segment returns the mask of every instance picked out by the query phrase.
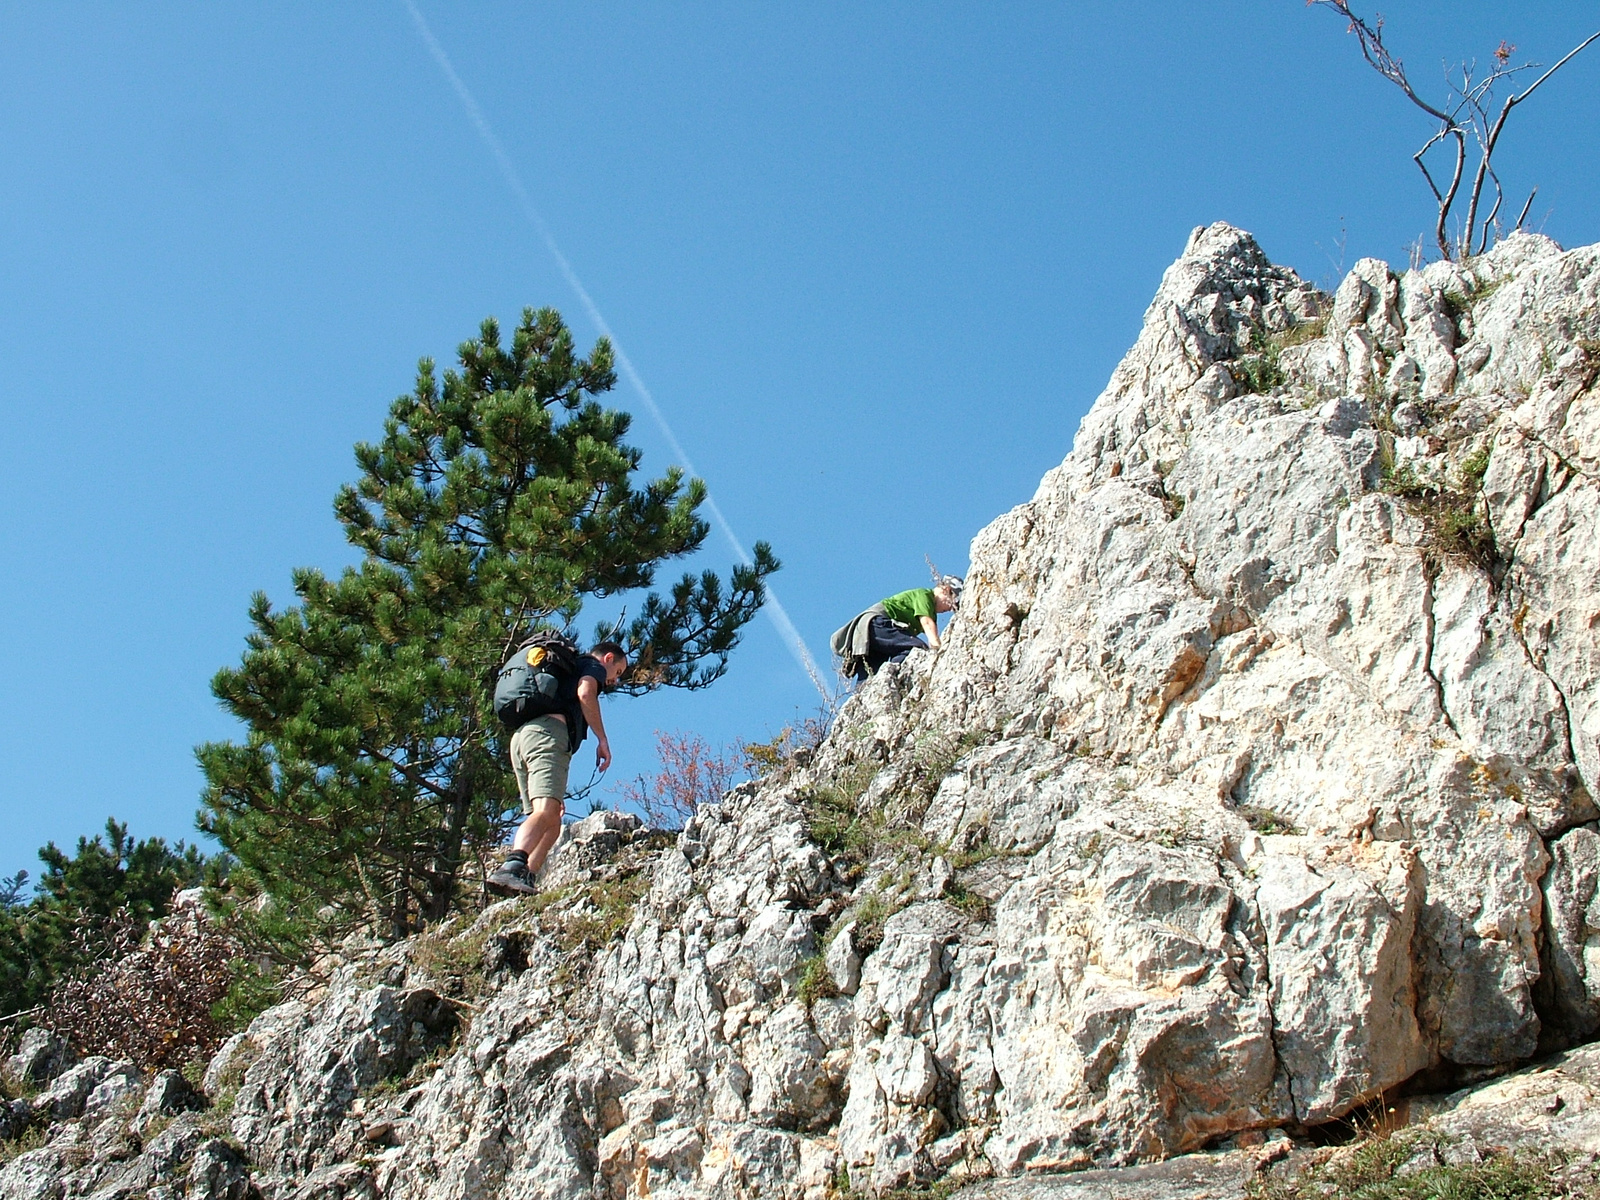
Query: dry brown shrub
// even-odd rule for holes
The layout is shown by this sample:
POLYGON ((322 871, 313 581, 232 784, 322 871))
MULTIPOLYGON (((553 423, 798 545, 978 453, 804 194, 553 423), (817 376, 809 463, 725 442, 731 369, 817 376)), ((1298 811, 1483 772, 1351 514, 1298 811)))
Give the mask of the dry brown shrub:
POLYGON ((230 1031, 211 1011, 233 983, 232 964, 240 953, 240 945, 193 903, 176 909, 165 919, 145 925, 124 910, 112 918, 107 947, 94 964, 55 986, 42 1021, 68 1040, 80 1054, 102 1054, 115 1059, 130 1059, 146 1070, 177 1068, 209 1058, 230 1031))

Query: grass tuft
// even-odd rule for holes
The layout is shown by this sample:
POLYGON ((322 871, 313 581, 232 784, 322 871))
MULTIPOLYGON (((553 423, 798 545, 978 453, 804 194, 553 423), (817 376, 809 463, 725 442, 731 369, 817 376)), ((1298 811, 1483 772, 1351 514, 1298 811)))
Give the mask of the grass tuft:
POLYGON ((1288 379, 1279 362, 1280 349, 1279 342, 1268 338, 1263 344, 1261 350, 1245 354, 1227 365, 1236 383, 1247 392, 1253 394, 1266 394, 1285 383, 1288 379))
POLYGON ((1380 490, 1401 500, 1412 514, 1421 517, 1426 523, 1432 548, 1439 553, 1467 558, 1493 576, 1499 564, 1498 552, 1486 515, 1482 498, 1482 482, 1489 463, 1489 451, 1485 447, 1466 457, 1458 467, 1458 483, 1452 487, 1422 477, 1408 464, 1386 467, 1380 490))
POLYGON ((1447 1200, 1547 1200, 1594 1195, 1593 1181, 1578 1182, 1568 1175, 1566 1159, 1556 1154, 1518 1153, 1498 1154, 1483 1161, 1452 1165, 1439 1161, 1426 1137, 1403 1133, 1376 1136, 1292 1177, 1276 1172, 1254 1178, 1247 1192, 1249 1200, 1447 1200), (1433 1162, 1413 1166, 1417 1157, 1433 1158, 1433 1162))
POLYGON ((800 977, 797 987, 797 997, 808 1010, 817 1000, 840 995, 826 967, 823 955, 817 954, 805 960, 802 965, 800 977))

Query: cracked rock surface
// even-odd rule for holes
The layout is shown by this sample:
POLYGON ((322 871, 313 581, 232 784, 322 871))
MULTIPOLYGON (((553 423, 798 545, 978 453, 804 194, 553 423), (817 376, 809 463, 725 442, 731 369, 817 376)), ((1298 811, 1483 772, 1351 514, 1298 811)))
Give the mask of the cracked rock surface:
MULTIPOLYGON (((1197 230, 1161 283, 1138 340, 1035 495, 977 535, 965 600, 940 650, 885 669, 844 704, 827 739, 662 838, 606 813, 574 827, 537 901, 513 901, 343 967, 321 997, 269 1010, 206 1073, 209 1114, 179 1113, 163 1131, 167 1166, 136 1170, 154 1143, 93 1154, 86 1107, 139 1108, 132 1074, 91 1059, 48 1086, 52 1136, 0 1170, 0 1200, 66 1200, 128 1177, 179 1195, 455 1200, 657 1196, 810 1200, 937 1179, 972 1180, 973 1196, 1085 1195, 1114 1171, 1132 1195, 1224 1194, 1255 1161, 1213 1156, 1142 1166, 1336 1119, 1392 1088, 1453 1088, 1564 1050, 1574 1143, 1595 1140, 1584 1120, 1595 1075, 1582 1050, 1600 1025, 1600 335, 1600 252, 1517 233, 1480 258, 1403 273, 1364 259, 1330 297, 1269 261, 1248 234, 1221 224, 1197 230), (227 1105, 227 1141, 201 1128, 227 1105)), ((1504 1080, 1439 1109, 1435 1121, 1515 1123, 1516 1086, 1504 1080)), ((51 1051, 40 1041, 16 1067, 38 1073, 51 1051)))

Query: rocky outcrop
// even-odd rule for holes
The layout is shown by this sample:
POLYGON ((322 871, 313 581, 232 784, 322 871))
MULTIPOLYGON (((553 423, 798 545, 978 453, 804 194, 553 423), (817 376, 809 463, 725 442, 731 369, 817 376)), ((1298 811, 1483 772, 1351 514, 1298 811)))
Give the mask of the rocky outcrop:
MULTIPOLYGON (((274 1008, 220 1053, 203 1085, 262 1196, 505 1197, 826 1197, 940 1178, 990 1178, 981 1195, 1057 1195, 1045 1177, 1279 1141, 1387 1095, 1467 1084, 1590 1039, 1600 1027, 1600 835, 1593 795, 1600 769, 1600 253, 1518 233, 1481 258, 1403 274, 1364 259, 1330 298, 1269 261, 1246 233, 1219 224, 1196 232, 1163 281, 1135 345, 1032 500, 993 522, 974 542, 966 599, 942 650, 884 670, 847 701, 825 742, 697 814, 678 838, 658 839, 614 817, 591 818, 553 862, 548 893, 352 962, 318 999, 274 1008)), ((0 1171, 0 1197, 85 1195, 101 1184, 69 1165, 87 1123, 62 1113, 52 1138, 0 1171)), ((220 1149, 201 1160, 197 1132, 166 1186, 233 1197, 240 1176, 220 1149)), ((1157 1189, 1236 1170, 1209 1157, 1137 1175, 1157 1189)))

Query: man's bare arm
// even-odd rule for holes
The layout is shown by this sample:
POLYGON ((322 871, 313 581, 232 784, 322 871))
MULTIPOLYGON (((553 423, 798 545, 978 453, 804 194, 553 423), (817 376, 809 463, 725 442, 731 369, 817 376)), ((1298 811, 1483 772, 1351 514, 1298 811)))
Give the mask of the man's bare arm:
POLYGON ((584 676, 578 683, 577 694, 580 707, 587 724, 596 736, 596 757, 597 769, 602 772, 607 770, 611 761, 611 753, 599 706, 599 685, 592 676, 584 676))
POLYGON ((941 646, 936 618, 921 615, 920 620, 924 631, 927 637, 930 648, 937 649, 941 646))

